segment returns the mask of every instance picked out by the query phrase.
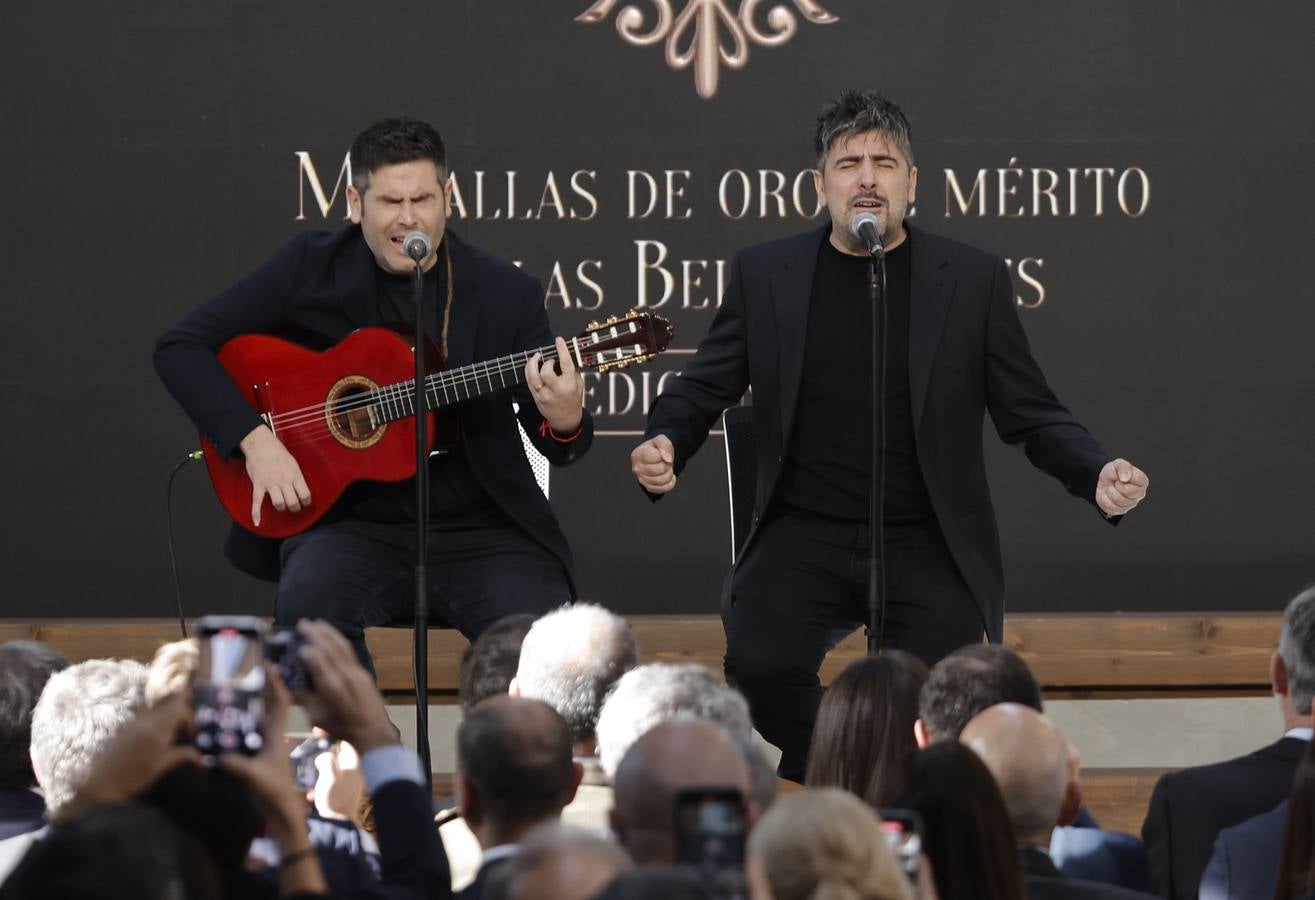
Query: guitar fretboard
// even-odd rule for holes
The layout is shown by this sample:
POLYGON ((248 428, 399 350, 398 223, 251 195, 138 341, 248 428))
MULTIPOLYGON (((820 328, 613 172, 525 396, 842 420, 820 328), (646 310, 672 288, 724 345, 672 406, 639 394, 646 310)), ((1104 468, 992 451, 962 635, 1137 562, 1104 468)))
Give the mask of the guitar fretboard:
MULTIPOLYGON (((527 363, 536 353, 542 354, 543 361, 557 360, 556 347, 552 345, 426 375, 424 393, 426 408, 431 411, 441 409, 471 399, 509 389, 524 381, 524 370, 527 363)), ((370 415, 376 426, 414 416, 413 381, 408 380, 380 387, 370 392, 370 415)))

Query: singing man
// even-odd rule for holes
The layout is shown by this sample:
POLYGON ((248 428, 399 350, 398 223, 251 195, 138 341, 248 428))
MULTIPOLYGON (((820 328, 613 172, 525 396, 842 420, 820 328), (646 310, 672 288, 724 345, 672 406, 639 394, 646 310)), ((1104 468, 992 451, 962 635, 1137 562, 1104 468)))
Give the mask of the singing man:
POLYGON ((696 354, 653 404, 644 441, 631 454, 632 469, 642 487, 656 497, 669 492, 723 410, 752 389, 758 470, 753 525, 723 591, 722 616, 727 638, 726 675, 748 697, 756 728, 782 751, 780 775, 800 782, 821 692, 817 672, 828 649, 868 619, 869 492, 873 482, 871 301, 869 297, 869 249, 851 227, 856 216, 874 215, 886 262, 884 553, 885 614, 878 626, 882 646, 908 650, 931 664, 961 645, 1002 638, 1005 587, 998 534, 985 472, 981 422, 988 411, 1002 440, 1022 446, 1031 462, 1114 522, 1144 498, 1149 479, 1137 466, 1107 454, 1048 388, 1018 318, 1010 275, 1001 258, 922 230, 904 219, 918 188, 909 124, 901 108, 875 92, 846 91, 822 109, 815 129, 816 186, 830 213, 830 223, 814 231, 747 248, 735 256, 721 307, 696 354))
MULTIPOLYGON (((346 190, 352 224, 336 232, 308 231, 298 234, 265 264, 198 308, 158 339, 153 360, 161 379, 192 420, 224 457, 241 454, 252 483, 252 520, 271 508, 296 513, 325 500, 311 493, 297 459, 245 399, 216 357, 229 339, 247 333, 284 333, 318 348, 334 345, 359 327, 413 324, 412 280, 415 263, 403 250, 403 236, 418 230, 429 236, 432 250, 421 262, 426 329, 453 368, 553 344, 540 281, 460 240, 446 225, 452 209, 445 145, 433 126, 413 118, 392 118, 368 126, 350 145, 351 183, 346 190)), ((592 418, 582 406, 583 382, 560 337, 555 341, 560 367, 536 354, 527 363, 520 386, 458 405, 460 436, 454 449, 429 461, 429 580, 433 618, 472 638, 508 613, 544 613, 574 598, 573 559, 565 538, 526 458, 516 420, 551 463, 562 466, 580 459, 593 440, 592 418)), ((304 617, 324 618, 344 632, 369 667, 363 628, 410 618, 415 557, 415 481, 354 483, 315 525, 276 545, 235 526, 225 553, 243 571, 278 581, 275 623, 289 625, 304 617)))

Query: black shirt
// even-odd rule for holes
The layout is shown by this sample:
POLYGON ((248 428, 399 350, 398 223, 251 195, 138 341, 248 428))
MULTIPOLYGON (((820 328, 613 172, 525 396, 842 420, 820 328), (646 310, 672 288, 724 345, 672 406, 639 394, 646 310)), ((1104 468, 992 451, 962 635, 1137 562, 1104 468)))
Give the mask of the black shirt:
MULTIPOLYGON (((872 464, 871 307, 867 258, 845 255, 824 239, 818 255, 807 318, 803 367, 797 410, 776 498, 781 508, 827 518, 859 523, 867 521, 872 464)), ((885 442, 886 458, 884 521, 887 526, 922 526, 935 521, 917 458, 909 381, 909 323, 911 264, 910 237, 886 255, 886 296, 887 338, 885 442)))
MULTIPOLYGON (((430 521, 435 528, 466 527, 505 521, 505 516, 477 481, 459 440, 455 446, 438 456, 431 456, 429 470, 430 521)), ((357 519, 385 523, 415 522, 415 486, 412 480, 394 483, 362 482, 354 485, 345 492, 341 504, 342 511, 357 519)), ((377 268, 377 323, 409 332, 414 328, 414 312, 412 276, 391 274, 377 268)), ((438 263, 424 274, 425 331, 437 346, 441 347, 442 324, 448 298, 446 265, 441 253, 438 263)), ((458 406, 439 414, 460 416, 458 406)))

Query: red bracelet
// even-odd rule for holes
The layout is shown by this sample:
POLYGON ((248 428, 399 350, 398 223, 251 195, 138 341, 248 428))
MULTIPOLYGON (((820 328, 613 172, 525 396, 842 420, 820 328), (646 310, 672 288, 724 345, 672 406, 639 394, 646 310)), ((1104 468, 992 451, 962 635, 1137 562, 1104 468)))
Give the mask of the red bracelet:
POLYGON ((551 427, 545 418, 540 426, 539 431, 540 435, 548 437, 559 443, 570 443, 576 440, 582 432, 583 428, 583 418, 580 425, 574 433, 569 436, 565 437, 558 435, 551 427))

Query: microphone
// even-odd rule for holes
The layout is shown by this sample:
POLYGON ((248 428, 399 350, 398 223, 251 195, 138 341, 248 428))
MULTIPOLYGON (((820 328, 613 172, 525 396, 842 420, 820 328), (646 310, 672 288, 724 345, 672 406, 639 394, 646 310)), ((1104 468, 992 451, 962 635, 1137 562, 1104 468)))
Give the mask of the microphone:
POLYGON ((852 220, 850 227, 851 234, 862 242, 871 256, 880 256, 884 252, 879 233, 879 223, 877 217, 869 212, 858 213, 852 220))
POLYGON ((417 263, 428 257, 433 251, 433 245, 429 236, 421 230, 409 232, 403 239, 403 248, 405 254, 417 263))

